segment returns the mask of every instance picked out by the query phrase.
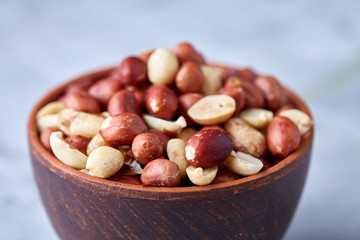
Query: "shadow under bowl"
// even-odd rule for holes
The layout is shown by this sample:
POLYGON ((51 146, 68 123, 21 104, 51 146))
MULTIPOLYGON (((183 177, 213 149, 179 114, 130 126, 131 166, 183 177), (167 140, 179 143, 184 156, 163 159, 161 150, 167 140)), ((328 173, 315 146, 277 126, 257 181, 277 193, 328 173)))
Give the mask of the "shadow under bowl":
MULTIPOLYGON (((107 76, 113 68, 108 68, 79 77, 60 86, 51 91, 38 102, 33 109, 28 122, 28 138, 34 174, 43 203, 50 219, 60 238, 65 239, 280 239, 284 234, 292 218, 300 198, 307 174, 309 165, 313 138, 313 130, 308 134, 296 151, 280 162, 268 169, 255 175, 228 182, 205 186, 179 187, 152 187, 115 182, 90 176, 65 165, 57 159, 43 147, 40 141, 36 123, 36 114, 42 106, 57 99, 63 94, 66 87, 87 77, 98 80, 107 76)), ((290 90, 286 90, 289 97, 300 109, 310 114, 309 110, 303 101, 290 90)))

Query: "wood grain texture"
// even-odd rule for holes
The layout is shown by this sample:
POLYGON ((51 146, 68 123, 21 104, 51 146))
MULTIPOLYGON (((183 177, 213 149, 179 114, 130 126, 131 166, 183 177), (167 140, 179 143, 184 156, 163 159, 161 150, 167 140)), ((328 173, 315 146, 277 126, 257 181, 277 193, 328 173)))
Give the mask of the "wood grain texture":
MULTIPOLYGON (((36 126, 35 114, 45 104, 56 99, 71 82, 69 82, 51 91, 36 104, 29 118, 28 129, 29 144, 34 174, 43 203, 53 225, 61 239, 280 239, 284 234, 293 215, 301 195, 308 170, 310 159, 313 135, 313 130, 308 134, 301 144, 298 150, 279 163, 267 170, 255 175, 229 182, 205 186, 170 188, 149 187, 125 184, 97 178, 87 175, 64 165, 48 152, 40 143, 36 126)), ((113 68, 109 68, 74 79, 73 83, 85 77, 90 76, 97 80, 106 76, 113 68)), ((286 90, 288 95, 304 112, 310 112, 304 103, 290 91, 286 90)))

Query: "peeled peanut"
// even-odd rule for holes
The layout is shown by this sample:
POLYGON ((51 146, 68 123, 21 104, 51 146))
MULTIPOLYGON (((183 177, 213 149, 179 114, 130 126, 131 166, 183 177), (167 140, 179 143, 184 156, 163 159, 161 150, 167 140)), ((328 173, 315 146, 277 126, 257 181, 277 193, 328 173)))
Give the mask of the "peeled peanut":
POLYGON ((177 57, 170 51, 164 48, 157 48, 151 55, 148 60, 147 66, 148 76, 151 83, 155 84, 159 84, 168 85, 172 83, 179 68, 179 63, 177 57))
POLYGON ((248 153, 256 157, 262 156, 265 152, 267 148, 265 136, 259 131, 252 127, 244 121, 238 117, 234 117, 229 120, 225 123, 224 128, 231 138, 234 144, 234 150, 240 151, 248 153))
POLYGON ((58 114, 48 114, 44 116, 43 116, 38 119, 37 120, 37 125, 39 132, 41 132, 45 130, 47 128, 54 128, 58 127, 59 119, 59 118, 58 114))
POLYGON ((284 110, 279 113, 279 116, 287 117, 288 118, 296 124, 300 131, 300 134, 303 135, 310 130, 313 124, 311 118, 305 113, 300 110, 296 109, 291 109, 287 110, 284 110))
POLYGON ((102 137, 108 144, 117 146, 122 145, 130 145, 135 137, 139 134, 147 131, 147 127, 139 116, 133 113, 121 113, 121 114, 108 118, 105 120, 100 128, 100 134, 102 137))
POLYGON ((241 87, 224 87, 217 92, 217 94, 221 94, 230 96, 231 97, 235 100, 236 104, 236 109, 234 114, 236 114, 240 112, 243 108, 245 104, 245 93, 242 89, 241 87))
POLYGON ((215 125, 224 122, 230 118, 235 111, 236 107, 235 101, 232 97, 225 95, 210 95, 203 98, 196 102, 193 106, 188 109, 188 114, 192 120, 199 124, 206 125, 215 125))
POLYGON ((65 108, 65 106, 63 102, 55 101, 47 104, 39 110, 36 116, 37 121, 38 120, 47 115, 56 114, 65 108))
POLYGON ((98 134, 101 126, 105 118, 100 115, 91 114, 83 112, 77 112, 71 119, 69 125, 69 130, 72 136, 77 135, 79 135, 87 137, 91 137, 91 138, 98 134))
POLYGON ((218 170, 218 166, 214 166, 209 168, 203 168, 199 167, 189 166, 190 167, 186 168, 187 175, 191 182, 195 184, 196 185, 207 185, 211 183, 214 179, 216 175, 218 170))
POLYGON ((180 172, 178 166, 174 162, 164 159, 156 159, 152 161, 151 161, 145 166, 141 175, 141 180, 144 185, 162 186, 169 187, 177 186, 180 184, 181 180, 180 172))
POLYGON ((225 166, 234 172, 240 175, 245 176, 249 176, 257 173, 262 169, 263 165, 262 161, 260 159, 256 158, 249 154, 244 153, 239 151, 238 152, 232 151, 231 155, 224 162, 225 166))
POLYGON ((187 141, 185 145, 185 156, 188 162, 192 165, 196 167, 202 167, 206 168, 210 167, 215 166, 221 163, 228 157, 231 152, 233 148, 233 144, 231 138, 224 131, 216 129, 205 129, 198 132, 190 137, 187 141))
POLYGON ((202 65, 201 68, 202 71, 204 76, 204 80, 205 80, 202 88, 202 92, 205 96, 214 94, 221 88, 222 84, 222 75, 223 75, 222 71, 216 68, 204 65, 202 65))
POLYGON ((118 150, 114 148, 106 146, 101 146, 92 151, 88 158, 88 160, 86 164, 86 169, 90 171, 95 176, 102 178, 106 178, 110 177, 120 170, 124 163, 124 158, 121 152, 118 150))
POLYGON ((193 128, 184 128, 178 135, 177 137, 181 139, 185 142, 194 134, 198 131, 197 130, 193 128))
POLYGON ((276 156, 285 157, 297 149, 300 144, 301 140, 301 136, 299 128, 289 119, 285 117, 279 116, 275 116, 269 125, 267 131, 267 141, 269 149, 272 154, 276 156))
POLYGON ((76 169, 84 169, 87 161, 87 156, 76 149, 71 147, 70 146, 69 144, 65 142, 63 134, 61 131, 56 131, 58 132, 53 132, 50 136, 50 145, 53 152, 56 157, 62 162, 68 166, 72 167, 76 169))
POLYGON ((179 168, 181 178, 185 178, 186 176, 186 168, 190 166, 188 162, 185 157, 185 142, 181 139, 177 138, 173 138, 168 142, 167 147, 167 154, 169 158, 169 160, 176 163, 179 168))
POLYGON ((259 108, 249 108, 244 110, 239 114, 240 118, 252 126, 258 129, 262 129, 266 128, 271 121, 273 117, 273 112, 270 111, 265 109, 259 108))
POLYGON ((171 121, 165 120, 151 116, 147 114, 144 114, 143 117, 144 121, 149 128, 157 129, 158 130, 164 132, 164 133, 169 135, 176 136, 181 132, 181 130, 187 126, 185 118, 181 116, 175 121, 171 121))
POLYGON ((86 153, 87 155, 91 155, 89 154, 95 149, 101 146, 108 146, 110 145, 106 143, 103 139, 100 134, 98 134, 94 136, 90 141, 87 146, 86 153))

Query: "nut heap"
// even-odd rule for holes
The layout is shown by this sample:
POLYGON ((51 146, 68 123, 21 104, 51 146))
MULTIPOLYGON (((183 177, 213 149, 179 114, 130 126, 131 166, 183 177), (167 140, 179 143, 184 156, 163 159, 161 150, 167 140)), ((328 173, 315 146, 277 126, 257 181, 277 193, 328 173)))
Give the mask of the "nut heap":
POLYGON ((288 97, 281 84, 273 76, 259 75, 248 68, 237 69, 207 63, 202 56, 191 44, 185 42, 177 45, 171 50, 160 48, 125 58, 109 75, 102 79, 86 78, 67 87, 63 96, 56 101, 47 104, 36 114, 41 143, 63 163, 82 172, 98 177, 125 183, 159 186, 177 186, 204 185, 229 181, 255 174, 270 167, 296 150, 307 133, 312 127, 312 121, 309 115, 301 111, 288 97))

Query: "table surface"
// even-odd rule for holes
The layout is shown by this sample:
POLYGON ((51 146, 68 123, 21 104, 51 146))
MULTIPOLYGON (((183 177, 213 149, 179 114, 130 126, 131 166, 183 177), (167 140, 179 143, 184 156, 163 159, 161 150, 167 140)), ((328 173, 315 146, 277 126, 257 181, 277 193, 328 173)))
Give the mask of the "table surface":
POLYGON ((358 152, 360 145, 360 1, 250 1, 246 2, 232 1, 185 1, 75 1, 15 1, 5 0, 0 2, 0 102, 1 106, 0 133, 0 239, 58 239, 42 206, 32 173, 28 151, 26 135, 27 116, 35 102, 46 92, 63 81, 92 69, 118 64, 122 58, 149 48, 160 47, 170 47, 183 40, 191 41, 209 59, 240 66, 250 66, 261 73, 275 75, 287 86, 299 93, 308 103, 315 119, 316 129, 311 167, 303 195, 296 213, 284 239, 358 239, 360 232, 360 195, 359 180, 360 158, 358 152))

